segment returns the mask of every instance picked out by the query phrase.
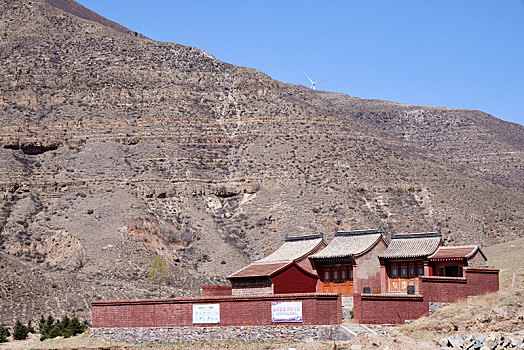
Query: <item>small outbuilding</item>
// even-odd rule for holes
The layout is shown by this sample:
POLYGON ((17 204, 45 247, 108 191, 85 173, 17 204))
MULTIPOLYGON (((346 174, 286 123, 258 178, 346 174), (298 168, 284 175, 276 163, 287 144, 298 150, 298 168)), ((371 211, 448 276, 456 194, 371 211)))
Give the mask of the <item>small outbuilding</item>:
POLYGON ((436 252, 428 257, 430 271, 430 275, 453 277, 463 277, 463 267, 485 267, 487 260, 479 245, 463 245, 461 246, 442 246, 438 248, 436 252))
POLYGON ((326 246, 322 233, 317 235, 313 235, 297 237, 289 237, 286 235, 284 244, 278 249, 267 257, 256 261, 232 274, 227 277, 232 286, 232 295, 237 296, 283 294, 296 293, 306 293, 315 292, 317 288, 318 276, 307 257, 325 248, 326 246))
POLYGON ((309 258, 320 277, 320 287, 317 291, 329 293, 340 293, 344 296, 352 296, 354 291, 361 291, 367 287, 370 292, 380 292, 380 266, 378 256, 386 250, 387 246, 380 225, 377 229, 360 230, 350 231, 335 231, 334 239, 329 243, 327 247, 318 253, 310 256, 309 258))

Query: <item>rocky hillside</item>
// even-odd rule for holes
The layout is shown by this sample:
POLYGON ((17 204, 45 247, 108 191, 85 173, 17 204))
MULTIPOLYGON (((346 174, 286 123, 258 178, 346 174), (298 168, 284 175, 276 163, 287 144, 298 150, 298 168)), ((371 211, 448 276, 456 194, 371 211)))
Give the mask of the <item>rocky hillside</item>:
POLYGON ((17 318, 39 317, 40 313, 88 315, 90 300, 197 294, 201 283, 224 283, 224 276, 277 248, 286 232, 292 235, 325 232, 328 240, 335 226, 354 229, 381 226, 401 232, 425 231, 441 226, 447 243, 478 242, 486 245, 524 235, 524 128, 476 111, 402 105, 318 91, 275 81, 261 72, 224 63, 199 49, 150 40, 99 16, 69 0, 3 0, 0 5, 0 262, 0 323, 17 318), (159 257, 169 266, 171 274, 160 281, 147 277, 154 258, 159 257))

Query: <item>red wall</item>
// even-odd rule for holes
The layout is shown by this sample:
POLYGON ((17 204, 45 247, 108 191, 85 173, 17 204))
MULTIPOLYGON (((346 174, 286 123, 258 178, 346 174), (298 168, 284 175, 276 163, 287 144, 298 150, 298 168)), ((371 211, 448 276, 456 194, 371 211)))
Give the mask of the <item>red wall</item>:
POLYGON ((466 267, 465 270, 465 274, 468 280, 468 286, 470 289, 470 295, 481 295, 489 293, 493 293, 499 291, 499 269, 488 268, 466 267))
POLYGON ((204 297, 211 296, 231 296, 232 294, 232 286, 210 285, 202 285, 202 294, 204 297))
POLYGON ((495 269, 466 267, 464 271, 465 278, 455 277, 421 276, 419 295, 394 294, 354 294, 354 314, 356 323, 382 324, 393 323, 404 323, 406 319, 415 319, 429 314, 429 302, 454 302, 472 296, 476 296, 499 291, 499 270, 495 269))
POLYGON ((354 293, 354 317, 356 323, 373 324, 396 324, 403 323, 407 320, 413 320, 429 314, 429 303, 420 295, 412 295, 372 294, 366 294, 354 293))
POLYGON ((312 293, 316 292, 316 287, 319 276, 315 277, 301 270, 294 265, 291 265, 290 267, 273 277, 272 278, 274 289, 274 294, 304 293, 312 293))
POLYGON ((273 325, 278 324, 271 322, 271 302, 296 301, 302 301, 303 323, 277 323, 281 325, 309 325, 342 324, 342 318, 341 297, 335 294, 299 294, 295 295, 282 295, 247 297, 218 297, 163 299, 112 301, 92 301, 92 327, 171 327, 194 326, 218 326, 273 325), (192 304, 220 304, 220 324, 192 324, 192 304))
POLYGON ((464 277, 451 277, 429 276, 422 276, 420 284, 420 292, 428 302, 455 302, 461 299, 465 299, 469 296, 476 296, 499 291, 499 270, 495 269, 466 267, 464 270, 464 277))

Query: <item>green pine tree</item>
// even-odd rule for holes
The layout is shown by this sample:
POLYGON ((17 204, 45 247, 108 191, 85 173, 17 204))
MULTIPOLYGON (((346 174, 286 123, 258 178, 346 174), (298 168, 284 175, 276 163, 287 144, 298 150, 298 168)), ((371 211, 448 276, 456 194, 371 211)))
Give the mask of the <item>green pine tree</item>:
POLYGON ((41 335, 40 340, 43 341, 43 340, 51 338, 51 334, 53 329, 55 325, 55 320, 50 314, 47 319, 44 319, 43 314, 42 317, 40 321, 40 331, 41 335))
POLYGON ((5 327, 3 326, 5 325, 0 325, 0 343, 3 343, 8 341, 8 339, 7 339, 10 335, 10 334, 9 330, 5 327))
POLYGON ((62 321, 62 330, 61 335, 66 338, 73 336, 73 326, 71 320, 66 316, 65 316, 62 321))
POLYGON ((46 320, 42 314, 39 322, 39 328, 40 334, 43 334, 46 323, 46 320))
POLYGON ((55 338, 62 335, 62 323, 60 319, 57 319, 55 324, 51 329, 49 333, 49 338, 55 338))
POLYGON ((73 336, 84 332, 86 328, 86 326, 80 323, 79 319, 75 316, 72 320, 73 336))
POLYGON ((13 329, 13 339, 16 340, 23 340, 27 339, 29 331, 27 327, 21 322, 18 320, 17 320, 13 329))
POLYGON ((29 320, 27 326, 28 332, 31 333, 35 334, 36 332, 33 326, 32 327, 32 322, 33 321, 29 320))

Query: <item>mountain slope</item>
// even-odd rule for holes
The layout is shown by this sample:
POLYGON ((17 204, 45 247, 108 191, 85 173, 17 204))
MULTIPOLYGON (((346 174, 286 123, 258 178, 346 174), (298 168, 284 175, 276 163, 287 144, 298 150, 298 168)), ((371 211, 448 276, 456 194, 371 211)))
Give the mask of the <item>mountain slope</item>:
POLYGON ((225 283, 224 276, 277 248, 286 233, 293 235, 324 231, 329 239, 335 227, 356 228, 381 226, 401 232, 425 231, 441 226, 447 242, 477 242, 486 244, 513 239, 524 233, 523 164, 522 126, 502 122, 481 112, 401 105, 312 90, 275 81, 260 72, 220 62, 199 49, 128 35, 114 27, 83 19, 61 10, 79 5, 63 0, 59 8, 44 0, 22 1, 8 0, 0 3, 0 90, 0 210, 0 267, 9 273, 0 274, 0 323, 50 312, 88 315, 88 301, 100 298, 127 298, 196 294, 201 283, 225 283), (155 257, 161 257, 170 267, 171 276, 160 282, 148 279, 148 272, 155 257), (480 160, 488 150, 496 154, 481 167, 469 164, 467 157, 480 160), (461 121, 469 125, 466 133, 461 121))

